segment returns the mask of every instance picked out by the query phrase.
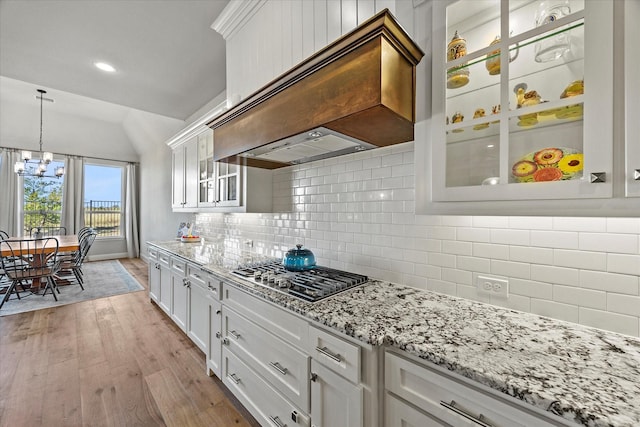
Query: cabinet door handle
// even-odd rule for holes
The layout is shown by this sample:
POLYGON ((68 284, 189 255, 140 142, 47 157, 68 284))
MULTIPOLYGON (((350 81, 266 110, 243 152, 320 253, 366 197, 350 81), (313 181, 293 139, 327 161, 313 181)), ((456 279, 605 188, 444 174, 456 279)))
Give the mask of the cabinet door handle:
POLYGON ((216 312, 216 316, 217 315, 221 314, 221 310, 217 310, 216 312))
POLYGON ((221 338, 221 334, 220 332, 216 332, 215 335, 216 338, 219 339, 221 338))
POLYGON ((278 427, 287 427, 287 425, 283 423, 282 422, 279 418, 278 416, 272 417, 274 416, 269 416, 270 421, 275 425, 278 427))
POLYGON ((230 343, 229 339, 226 337, 225 336, 222 340, 222 343, 225 345, 229 345, 230 343))
POLYGON ((241 380, 240 379, 235 373, 233 373, 227 376, 236 384, 239 384, 241 380))
POLYGON ((483 427, 493 427, 493 425, 483 421, 484 416, 481 413, 478 418, 470 414, 455 406, 456 402, 452 400, 450 403, 445 402, 440 400, 440 404, 446 408, 463 417, 483 427))
POLYGON ((342 356, 341 358, 340 354, 335 354, 333 353, 325 347, 321 347, 317 346, 316 349, 318 352, 322 354, 339 363, 342 361, 342 356))
POLYGON ((283 375, 286 375, 288 371, 288 369, 281 366, 279 362, 269 362, 269 365, 283 375))
POLYGON ((190 274, 195 278, 201 280, 201 276, 195 273, 190 274))
POLYGON ((606 173, 604 172, 592 172, 590 175, 590 183, 602 183, 606 182, 606 173))
POLYGON ((241 335, 234 330, 233 330, 229 332, 229 336, 230 334, 234 339, 238 340, 239 339, 241 335))
POLYGON ((635 169, 633 175, 633 179, 637 181, 640 181, 640 169, 635 169))
POLYGON ((313 373, 313 371, 310 376, 310 380, 313 382, 316 382, 318 377, 317 373, 313 373))

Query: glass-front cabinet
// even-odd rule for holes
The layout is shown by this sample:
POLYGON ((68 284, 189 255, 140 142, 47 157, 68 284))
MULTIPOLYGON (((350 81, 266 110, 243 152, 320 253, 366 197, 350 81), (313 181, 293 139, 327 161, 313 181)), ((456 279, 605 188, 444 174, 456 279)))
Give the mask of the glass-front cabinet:
POLYGON ((550 200, 612 197, 613 153, 613 7, 610 1, 556 0, 462 0, 434 2, 433 41, 431 151, 432 201, 550 200))
POLYGON ((223 163, 213 161, 214 143, 213 130, 209 129, 198 135, 199 183, 199 197, 198 206, 203 207, 219 207, 240 206, 240 201, 239 192, 241 175, 239 165, 223 163))

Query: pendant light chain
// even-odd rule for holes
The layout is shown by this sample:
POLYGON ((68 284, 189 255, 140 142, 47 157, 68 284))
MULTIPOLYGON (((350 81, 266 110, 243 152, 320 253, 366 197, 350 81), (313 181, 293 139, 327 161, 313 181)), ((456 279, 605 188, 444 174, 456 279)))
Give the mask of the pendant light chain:
POLYGON ((47 92, 41 89, 37 89, 40 94, 40 131, 39 148, 41 153, 43 153, 42 145, 43 145, 42 137, 43 133, 43 102, 44 94, 47 92))

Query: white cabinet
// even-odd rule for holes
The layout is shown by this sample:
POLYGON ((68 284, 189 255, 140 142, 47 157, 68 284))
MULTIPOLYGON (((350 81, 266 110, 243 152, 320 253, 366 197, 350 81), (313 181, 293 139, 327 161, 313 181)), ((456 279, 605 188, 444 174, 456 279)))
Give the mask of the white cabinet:
POLYGON ((629 2, 584 2, 579 0, 479 2, 475 8, 468 7, 468 2, 451 0, 433 3, 432 105, 430 127, 424 124, 416 128, 416 209, 418 213, 460 213, 495 214, 628 215, 631 208, 638 208, 637 201, 615 201, 623 193, 622 162, 613 161, 624 156, 623 135, 614 125, 622 125, 622 84, 614 84, 614 66, 620 57, 633 57, 622 50, 621 36, 614 33, 614 10, 629 2), (417 145, 424 138, 428 144, 417 145))
POLYGON ((172 298, 170 315, 175 324, 186 332, 187 328, 187 323, 189 296, 189 290, 188 281, 186 277, 186 263, 181 260, 173 258, 171 264, 171 286, 172 298))
POLYGON ((168 143, 172 148, 172 211, 189 212, 270 212, 272 208, 272 171, 213 161, 215 145, 212 129, 202 126, 188 133, 186 138, 175 137, 168 143))
POLYGON ((388 351, 385 356, 386 422, 386 427, 395 427, 399 425, 398 420, 409 420, 408 425, 435 426, 467 426, 490 425, 494 427, 522 427, 569 426, 573 424, 550 413, 545 414, 542 410, 530 405, 529 406, 505 395, 499 396, 497 392, 487 389, 483 390, 480 384, 473 384, 426 362, 418 362, 388 351))
POLYGON ((150 299, 158 303, 160 299, 160 284, 161 280, 160 275, 161 274, 160 265, 158 261, 158 256, 159 250, 151 246, 148 249, 148 254, 149 260, 148 265, 149 277, 148 281, 149 285, 149 295, 150 299))
MULTIPOLYGON (((635 54, 640 36, 640 27, 638 23, 640 19, 640 2, 632 0, 626 0, 623 9, 625 37, 623 53, 625 52, 624 58, 625 64, 624 70, 625 76, 625 97, 624 102, 626 130, 625 135, 625 146, 626 162, 624 176, 625 186, 625 196, 630 197, 640 197, 640 144, 637 139, 640 134, 640 89, 640 56, 635 54)), ((640 215, 637 211, 635 215, 640 215)))
POLYGON ((363 427, 363 390, 362 386, 351 383, 314 360, 311 361, 311 411, 312 427, 330 427, 334 426, 363 427))
POLYGON ((209 312, 209 337, 208 342, 209 346, 207 356, 207 370, 209 375, 215 375, 219 378, 222 378, 221 368, 222 356, 222 334, 221 315, 222 305, 218 300, 210 299, 208 308, 209 312))
POLYGON ((197 136, 198 146, 198 159, 199 165, 198 188, 198 207, 229 207, 240 206, 241 198, 241 167, 237 165, 217 162, 213 162, 214 144, 214 135, 212 129, 208 129, 197 136))
POLYGON ((198 152, 197 139, 193 138, 183 144, 173 149, 172 154, 172 207, 174 211, 188 211, 197 207, 197 187, 195 184, 198 178, 198 165, 197 158, 198 152))
POLYGON ((164 252, 158 251, 158 263, 160 267, 160 293, 158 303, 159 307, 170 316, 172 303, 172 285, 171 262, 171 256, 164 252))

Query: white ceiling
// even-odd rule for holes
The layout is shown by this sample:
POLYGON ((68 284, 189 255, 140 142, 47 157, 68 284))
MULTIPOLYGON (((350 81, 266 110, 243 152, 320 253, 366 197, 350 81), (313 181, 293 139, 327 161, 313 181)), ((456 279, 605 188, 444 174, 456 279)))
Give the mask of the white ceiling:
MULTIPOLYGON (((25 102, 34 102, 34 87, 49 88, 173 118, 184 120, 226 89, 224 38, 209 27, 229 0, 0 0, 0 76, 30 83, 22 85, 4 80, 1 96, 14 98, 23 97, 25 102), (93 66, 94 61, 106 61, 116 67, 118 72, 111 74, 104 73, 93 66)), ((90 106, 85 101, 75 108, 78 113, 89 113, 90 106)), ((114 121, 120 113, 116 107, 111 112, 103 111, 114 121)))

